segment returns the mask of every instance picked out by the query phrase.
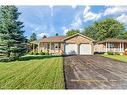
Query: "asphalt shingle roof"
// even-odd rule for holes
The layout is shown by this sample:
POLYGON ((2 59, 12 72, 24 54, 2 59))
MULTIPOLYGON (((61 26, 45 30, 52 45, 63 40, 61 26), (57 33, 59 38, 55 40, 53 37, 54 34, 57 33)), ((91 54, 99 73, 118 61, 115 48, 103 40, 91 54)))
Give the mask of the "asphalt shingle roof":
POLYGON ((40 40, 40 42, 63 42, 63 41, 65 38, 65 36, 50 36, 52 37, 45 38, 40 40))

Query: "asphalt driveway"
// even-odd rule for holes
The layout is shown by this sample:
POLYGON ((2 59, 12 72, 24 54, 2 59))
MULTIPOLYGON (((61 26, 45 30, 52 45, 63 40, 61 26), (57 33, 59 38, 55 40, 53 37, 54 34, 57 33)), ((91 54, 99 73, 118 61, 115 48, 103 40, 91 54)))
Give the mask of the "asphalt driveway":
POLYGON ((127 89, 127 63, 122 62, 107 58, 99 56, 93 55, 94 56, 90 56, 86 55, 88 56, 68 56, 64 57, 64 66, 65 78, 66 88, 69 89, 127 89))

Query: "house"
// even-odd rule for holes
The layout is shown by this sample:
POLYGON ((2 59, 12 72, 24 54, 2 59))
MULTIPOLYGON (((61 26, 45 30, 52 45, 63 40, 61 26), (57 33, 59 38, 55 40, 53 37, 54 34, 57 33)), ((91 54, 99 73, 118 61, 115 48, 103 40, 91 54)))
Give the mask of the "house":
POLYGON ((125 51, 126 48, 127 50, 127 40, 117 39, 107 39, 103 41, 101 41, 96 43, 94 47, 94 52, 100 52, 98 53, 109 52, 115 52, 124 53, 125 51))
POLYGON ((68 37, 62 36, 54 36, 46 38, 40 40, 38 44, 38 52, 49 52, 51 54, 62 54, 69 55, 73 54, 86 55, 90 55, 94 54, 94 40, 90 38, 78 33, 79 34, 76 34, 72 36, 68 37))
POLYGON ((78 33, 79 34, 76 34, 72 36, 67 37, 65 36, 53 36, 39 40, 37 43, 38 43, 38 52, 48 52, 49 54, 53 54, 62 55, 60 54, 69 55, 75 54, 82 55, 92 55, 97 52, 98 53, 113 52, 117 52, 124 53, 127 48, 127 40, 117 39, 107 39, 103 41, 96 42, 92 39, 83 35, 78 33))

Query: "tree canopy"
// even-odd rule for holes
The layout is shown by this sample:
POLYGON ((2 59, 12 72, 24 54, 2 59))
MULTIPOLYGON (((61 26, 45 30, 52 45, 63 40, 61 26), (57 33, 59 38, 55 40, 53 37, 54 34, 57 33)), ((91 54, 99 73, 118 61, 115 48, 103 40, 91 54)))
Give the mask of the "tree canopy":
POLYGON ((123 24, 112 18, 106 18, 106 19, 96 22, 90 26, 84 29, 83 34, 94 39, 95 40, 99 41, 104 40, 108 38, 122 38, 120 37, 124 35, 125 36, 124 32, 125 30, 124 24, 123 24))
POLYGON ((18 57, 22 55, 26 52, 26 39, 23 34, 25 32, 21 29, 23 28, 23 23, 18 20, 18 18, 21 13, 19 13, 17 8, 14 6, 1 6, 0 9, 0 53, 6 55, 6 57, 10 58, 14 58, 18 57))
POLYGON ((66 34, 66 36, 71 36, 75 34, 80 33, 80 30, 76 29, 77 30, 71 29, 73 30, 69 30, 66 34))

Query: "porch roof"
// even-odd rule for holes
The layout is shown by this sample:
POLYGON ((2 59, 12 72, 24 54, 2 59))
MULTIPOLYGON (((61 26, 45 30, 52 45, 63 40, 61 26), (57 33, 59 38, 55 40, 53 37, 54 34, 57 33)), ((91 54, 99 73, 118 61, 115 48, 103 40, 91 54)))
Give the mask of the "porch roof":
POLYGON ((38 41, 33 41, 29 43, 33 44, 38 44, 40 42, 38 41))
POLYGON ((121 39, 112 38, 110 39, 105 39, 107 40, 96 42, 99 44, 109 42, 113 42, 116 43, 114 42, 119 43, 121 42, 122 43, 127 43, 127 40, 121 39))

